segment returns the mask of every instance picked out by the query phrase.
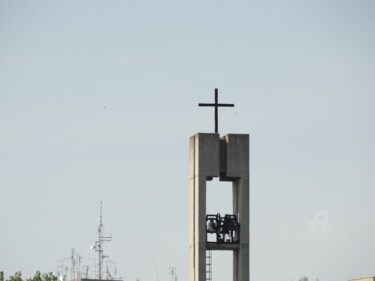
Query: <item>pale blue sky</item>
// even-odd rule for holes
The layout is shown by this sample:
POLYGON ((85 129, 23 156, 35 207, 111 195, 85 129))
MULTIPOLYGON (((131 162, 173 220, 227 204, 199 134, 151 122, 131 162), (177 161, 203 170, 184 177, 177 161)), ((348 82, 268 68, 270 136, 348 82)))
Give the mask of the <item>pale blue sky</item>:
MULTIPOLYGON (((27 278, 37 270, 56 272, 61 257, 69 257, 72 246, 88 261, 97 256, 88 248, 97 238, 99 203, 103 201, 105 231, 113 234, 113 242, 106 246, 111 259, 117 261, 118 270, 128 280, 157 280, 152 257, 153 252, 161 280, 169 280, 168 268, 174 266, 180 281, 188 281, 188 138, 196 132, 213 132, 213 110, 196 106, 200 102, 212 102, 214 88, 218 88, 221 102, 235 103, 236 108, 220 109, 220 133, 250 133, 251 140, 251 281, 295 280, 304 275, 323 281, 339 281, 375 275, 373 254, 375 250, 375 147, 375 2, 370 0, 262 1, 12 1, 1 0, 0 5, 0 267, 8 276, 21 269, 27 278), (328 233, 319 228, 314 234, 310 222, 321 213, 326 214, 328 233)), ((211 211, 227 210, 227 184, 214 182, 209 185, 211 211)), ((213 261, 214 281, 228 281, 229 255, 215 255, 213 261)))

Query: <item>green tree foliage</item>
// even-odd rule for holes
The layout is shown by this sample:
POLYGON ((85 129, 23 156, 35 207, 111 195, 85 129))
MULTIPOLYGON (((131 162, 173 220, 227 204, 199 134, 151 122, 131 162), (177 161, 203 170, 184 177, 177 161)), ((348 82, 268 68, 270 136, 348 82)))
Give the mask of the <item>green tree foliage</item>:
POLYGON ((11 275, 7 281, 22 281, 22 275, 21 277, 22 273, 20 271, 16 272, 12 277, 11 275))
MULTIPOLYGON (((309 281, 309 278, 305 276, 305 277, 300 278, 299 281, 309 281)), ((320 281, 318 279, 315 280, 320 281)))
POLYGON ((41 272, 39 271, 37 271, 34 276, 35 277, 27 279, 27 281, 42 281, 42 279, 41 272))
POLYGON ((28 281, 56 281, 58 280, 57 276, 53 275, 53 273, 52 272, 46 273, 41 274, 38 270, 33 279, 29 279, 28 281))
POLYGON ((0 281, 56 281, 59 279, 51 272, 47 273, 43 273, 43 274, 39 271, 36 272, 33 278, 29 278, 24 280, 22 278, 22 273, 19 271, 14 274, 14 275, 9 277, 9 279, 5 280, 4 277, 4 272, 1 271, 0 274, 0 281))

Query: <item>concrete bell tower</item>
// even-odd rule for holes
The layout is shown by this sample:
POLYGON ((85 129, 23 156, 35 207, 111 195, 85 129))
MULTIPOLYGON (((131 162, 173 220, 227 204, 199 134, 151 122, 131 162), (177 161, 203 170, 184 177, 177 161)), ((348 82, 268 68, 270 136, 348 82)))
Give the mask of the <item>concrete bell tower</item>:
POLYGON ((215 90, 216 97, 215 102, 215 133, 198 133, 190 138, 190 167, 189 190, 189 243, 190 263, 189 267, 190 281, 206 281, 206 251, 233 251, 233 281, 249 281, 249 134, 229 134, 221 138, 217 131, 217 106, 221 106, 217 101, 217 90, 215 90), (232 182, 232 190, 233 210, 232 214, 206 214, 206 182, 212 180, 216 176, 221 181, 232 182), (208 239, 209 236, 214 238, 208 239))

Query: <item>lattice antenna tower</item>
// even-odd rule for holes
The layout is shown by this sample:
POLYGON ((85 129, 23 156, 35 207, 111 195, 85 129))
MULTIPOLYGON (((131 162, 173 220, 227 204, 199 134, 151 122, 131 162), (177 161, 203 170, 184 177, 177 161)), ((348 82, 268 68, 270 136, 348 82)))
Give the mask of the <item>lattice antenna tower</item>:
MULTIPOLYGON (((97 264, 98 264, 96 259, 88 259, 90 262, 90 264, 91 268, 89 272, 89 270, 87 270, 88 276, 92 277, 91 276, 92 273, 95 278, 97 275, 97 264), (90 275, 89 273, 90 272, 90 275)), ((86 267, 89 268, 89 266, 86 267)), ((88 278, 87 276, 86 278, 88 278)))
POLYGON ((82 275, 81 266, 81 262, 83 258, 80 254, 77 254, 78 261, 77 270, 77 279, 81 279, 82 275))
POLYGON ((174 267, 170 267, 169 270, 169 274, 171 277, 171 281, 177 281, 176 268, 174 267))
POLYGON ((102 221, 102 200, 100 203, 100 223, 98 229, 98 241, 95 241, 95 245, 90 248, 94 249, 97 253, 98 251, 98 269, 99 267, 98 275, 98 279, 102 280, 103 276, 103 267, 104 259, 110 257, 104 255, 104 250, 103 248, 104 242, 109 242, 112 240, 112 236, 104 236, 103 232, 104 228, 102 221))
POLYGON ((57 273, 57 274, 59 278, 60 281, 65 281, 67 280, 67 276, 68 268, 69 267, 65 266, 64 261, 68 259, 69 258, 62 258, 60 261, 61 263, 62 264, 57 267, 62 270, 57 273))
POLYGON ((85 278, 88 279, 89 273, 89 266, 85 266, 85 278))
POLYGON ((107 260, 107 279, 110 280, 117 280, 117 268, 116 263, 115 261, 107 260))
MULTIPOLYGON (((81 279, 81 262, 83 258, 79 253, 76 253, 74 248, 72 248, 71 254, 70 258, 64 258, 66 259, 70 259, 71 263, 70 272, 70 279, 72 280, 81 279)), ((62 276, 64 280, 66 279, 66 276, 62 276)))
POLYGON ((75 274, 76 261, 75 257, 74 248, 72 248, 71 257, 71 269, 70 267, 71 273, 71 280, 75 280, 76 279, 75 276, 75 274))

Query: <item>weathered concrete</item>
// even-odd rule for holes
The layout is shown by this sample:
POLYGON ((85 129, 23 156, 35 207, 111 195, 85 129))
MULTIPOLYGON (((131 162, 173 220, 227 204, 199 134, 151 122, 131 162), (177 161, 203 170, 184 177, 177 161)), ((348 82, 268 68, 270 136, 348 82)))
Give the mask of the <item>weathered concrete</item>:
POLYGON ((190 281, 205 281, 206 275, 206 250, 228 250, 233 251, 233 281, 249 281, 249 135, 241 134, 230 134, 220 138, 219 134, 208 134, 198 133, 190 138, 190 168, 189 191, 189 221, 190 233, 189 238, 190 266, 190 281), (238 222, 240 223, 240 244, 222 245, 218 245, 207 244, 206 239, 206 182, 214 177, 220 177, 220 181, 231 181, 233 192, 233 214, 237 215, 238 222))

